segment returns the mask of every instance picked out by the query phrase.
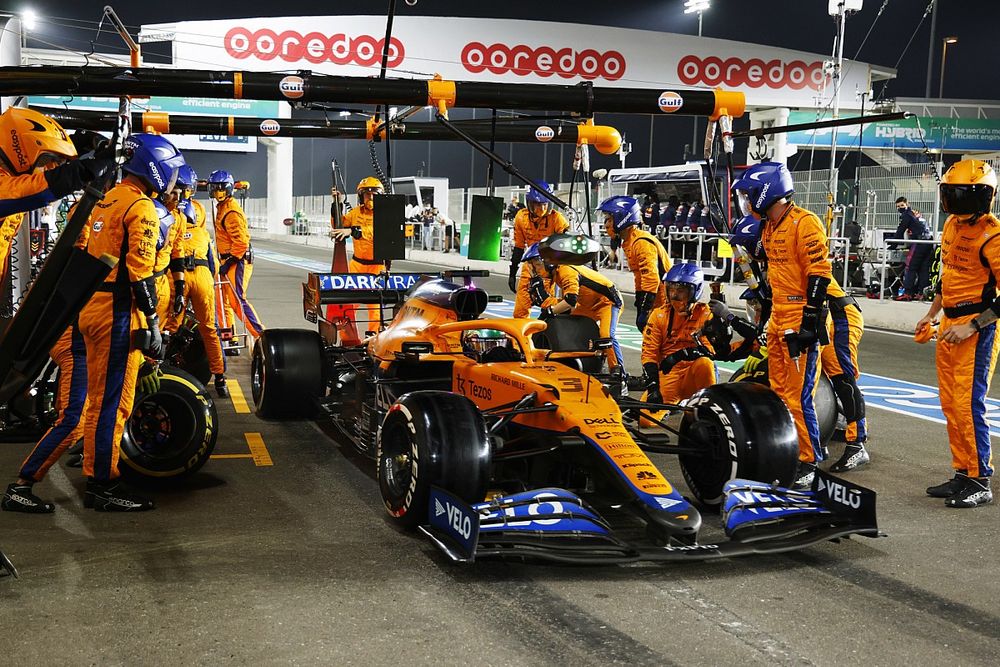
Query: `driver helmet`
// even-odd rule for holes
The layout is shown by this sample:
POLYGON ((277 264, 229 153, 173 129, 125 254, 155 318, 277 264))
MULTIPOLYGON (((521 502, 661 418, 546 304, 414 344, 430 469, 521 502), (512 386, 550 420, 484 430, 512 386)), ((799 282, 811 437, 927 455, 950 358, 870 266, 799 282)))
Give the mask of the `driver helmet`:
POLYGON ((496 348, 503 347, 509 347, 509 340, 507 335, 502 331, 494 329, 475 329, 464 331, 461 338, 463 351, 466 355, 474 359, 479 360, 482 355, 496 348))

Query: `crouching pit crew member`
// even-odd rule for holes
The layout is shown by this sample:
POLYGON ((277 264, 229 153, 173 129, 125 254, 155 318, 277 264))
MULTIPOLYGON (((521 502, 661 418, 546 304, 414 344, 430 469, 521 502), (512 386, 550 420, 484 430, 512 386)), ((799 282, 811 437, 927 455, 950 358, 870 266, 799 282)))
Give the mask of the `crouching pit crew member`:
POLYGON ((673 266, 664 278, 669 299, 664 306, 654 309, 643 332, 641 360, 643 368, 647 402, 675 404, 717 381, 717 377, 710 344, 698 336, 712 315, 708 304, 699 302, 704 286, 703 272, 694 264, 684 263, 673 266))
POLYGON ((654 236, 638 227, 642 219, 642 214, 639 204, 634 198, 625 196, 617 196, 605 199, 597 209, 605 213, 605 224, 615 238, 621 239, 621 248, 634 275, 635 287, 636 328, 644 330, 652 310, 663 306, 666 300, 665 289, 661 279, 671 269, 671 262, 663 246, 654 236))
MULTIPOLYGON (((549 236, 567 231, 569 227, 568 221, 561 213, 552 209, 549 199, 536 188, 530 187, 526 194, 526 208, 519 210, 514 217, 513 230, 513 246, 508 281, 508 286, 515 295, 515 302, 512 317, 523 318, 528 316, 531 306, 531 298, 529 292, 530 271, 521 269, 520 264, 527 248, 549 236)), ((541 180, 538 185, 549 194, 553 192, 552 186, 541 180)))
POLYGON ((941 242, 941 271, 934 299, 928 313, 916 324, 918 332, 931 325, 943 309, 935 353, 941 406, 946 418, 954 474, 951 480, 926 489, 928 495, 944 499, 948 507, 969 508, 993 502, 990 480, 993 473, 990 429, 986 419, 986 399, 997 358, 1000 341, 996 333, 1000 304, 996 287, 1000 274, 1000 221, 990 213, 997 188, 997 175, 989 164, 980 160, 969 159, 955 163, 942 178, 940 193, 942 207, 949 215, 944 226, 941 242))

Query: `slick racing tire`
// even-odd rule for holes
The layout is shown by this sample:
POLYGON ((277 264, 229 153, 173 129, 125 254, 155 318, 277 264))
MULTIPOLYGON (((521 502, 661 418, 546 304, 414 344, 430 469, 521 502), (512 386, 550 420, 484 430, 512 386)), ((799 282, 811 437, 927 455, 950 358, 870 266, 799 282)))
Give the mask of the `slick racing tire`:
POLYGON ((268 329, 262 332, 254 347, 251 365, 251 392, 257 415, 262 418, 311 417, 316 413, 318 399, 322 396, 324 385, 324 348, 322 340, 317 332, 303 329, 268 329))
POLYGON ((485 422, 479 409, 468 398, 448 392, 427 390, 411 392, 400 397, 389 410, 382 424, 377 451, 379 487, 386 510, 394 523, 406 528, 412 528, 428 522, 428 504, 431 485, 443 488, 469 503, 481 502, 484 498, 489 480, 491 453, 485 422))
POLYGON ((205 387, 186 371, 163 365, 159 391, 154 394, 137 394, 132 415, 126 424, 121 442, 119 470, 124 477, 136 482, 170 482, 186 478, 201 468, 208 460, 214 449, 218 434, 218 417, 216 407, 205 387))
MULTIPOLYGON (((600 338, 600 333, 597 323, 588 317, 571 315, 553 316, 546 320, 547 327, 544 331, 534 334, 532 341, 535 347, 555 351, 577 351, 590 349, 594 340, 600 338)), ((567 360, 559 360, 565 364, 589 374, 600 373, 603 367, 604 359, 603 355, 598 357, 567 360)))
MULTIPOLYGON (((821 444, 826 447, 834 436, 836 430, 840 408, 832 383, 825 374, 820 373, 816 388, 814 402, 819 428, 821 444)), ((735 372, 730 378, 730 382, 753 382, 765 385, 769 384, 767 361, 766 356, 754 370, 753 374, 747 374, 741 369, 735 372)))
POLYGON ((700 390, 685 402, 691 410, 685 412, 680 429, 679 446, 699 448, 700 452, 679 454, 679 463, 687 484, 698 501, 709 507, 721 505, 724 484, 734 478, 739 478, 788 486, 793 482, 799 453, 797 433, 790 413, 777 394, 759 383, 722 383, 700 390))

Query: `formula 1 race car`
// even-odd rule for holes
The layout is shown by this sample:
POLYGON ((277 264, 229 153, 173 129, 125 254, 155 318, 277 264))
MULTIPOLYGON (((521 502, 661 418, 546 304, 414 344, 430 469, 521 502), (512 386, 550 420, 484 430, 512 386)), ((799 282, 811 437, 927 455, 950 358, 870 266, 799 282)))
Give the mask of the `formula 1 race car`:
POLYGON ((755 383, 723 383, 701 391, 681 405, 656 405, 624 400, 594 377, 579 370, 579 361, 604 354, 600 340, 592 349, 555 351, 537 347, 532 337, 551 325, 533 319, 481 319, 491 298, 471 283, 477 272, 454 272, 437 277, 414 274, 310 274, 303 287, 305 318, 319 324, 319 332, 301 329, 269 329, 262 334, 252 358, 252 395, 259 416, 313 416, 322 408, 349 443, 375 462, 381 495, 392 522, 422 531, 452 559, 462 561, 491 557, 518 557, 582 563, 693 560, 789 550, 851 534, 878 536, 874 492, 819 472, 811 490, 791 491, 798 450, 796 432, 787 408, 769 388, 755 383), (325 319, 326 306, 377 304, 395 314, 382 331, 357 345, 340 345, 338 323, 325 319), (676 453, 689 487, 703 506, 722 509, 726 540, 698 543, 703 515, 661 473, 647 453, 676 453), (654 419, 652 412, 667 411, 666 419, 654 419), (651 419, 658 428, 640 426, 651 419))

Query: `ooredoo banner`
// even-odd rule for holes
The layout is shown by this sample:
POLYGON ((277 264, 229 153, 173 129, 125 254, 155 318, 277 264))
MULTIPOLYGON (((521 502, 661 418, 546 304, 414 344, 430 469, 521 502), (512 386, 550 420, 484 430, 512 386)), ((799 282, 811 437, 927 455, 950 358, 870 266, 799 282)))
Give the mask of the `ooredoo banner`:
MULTIPOLYGON (((667 33, 572 24, 514 20, 396 16, 388 51, 388 66, 393 77, 429 77, 438 72, 446 79, 571 84, 588 81, 600 86, 655 88, 726 88, 745 92, 749 106, 823 107, 829 104, 833 88, 823 66, 823 55, 731 41, 667 33)), ((172 41, 176 67, 235 69, 262 71, 307 70, 337 75, 372 76, 380 69, 386 20, 379 16, 329 16, 317 17, 247 18, 143 26, 140 41, 172 41)), ((869 90, 871 65, 845 60, 841 104, 844 109, 854 106, 854 90, 869 90)), ((301 95, 290 75, 281 90, 290 101, 301 95)), ((668 98, 660 108, 665 114, 676 110, 668 98)))

